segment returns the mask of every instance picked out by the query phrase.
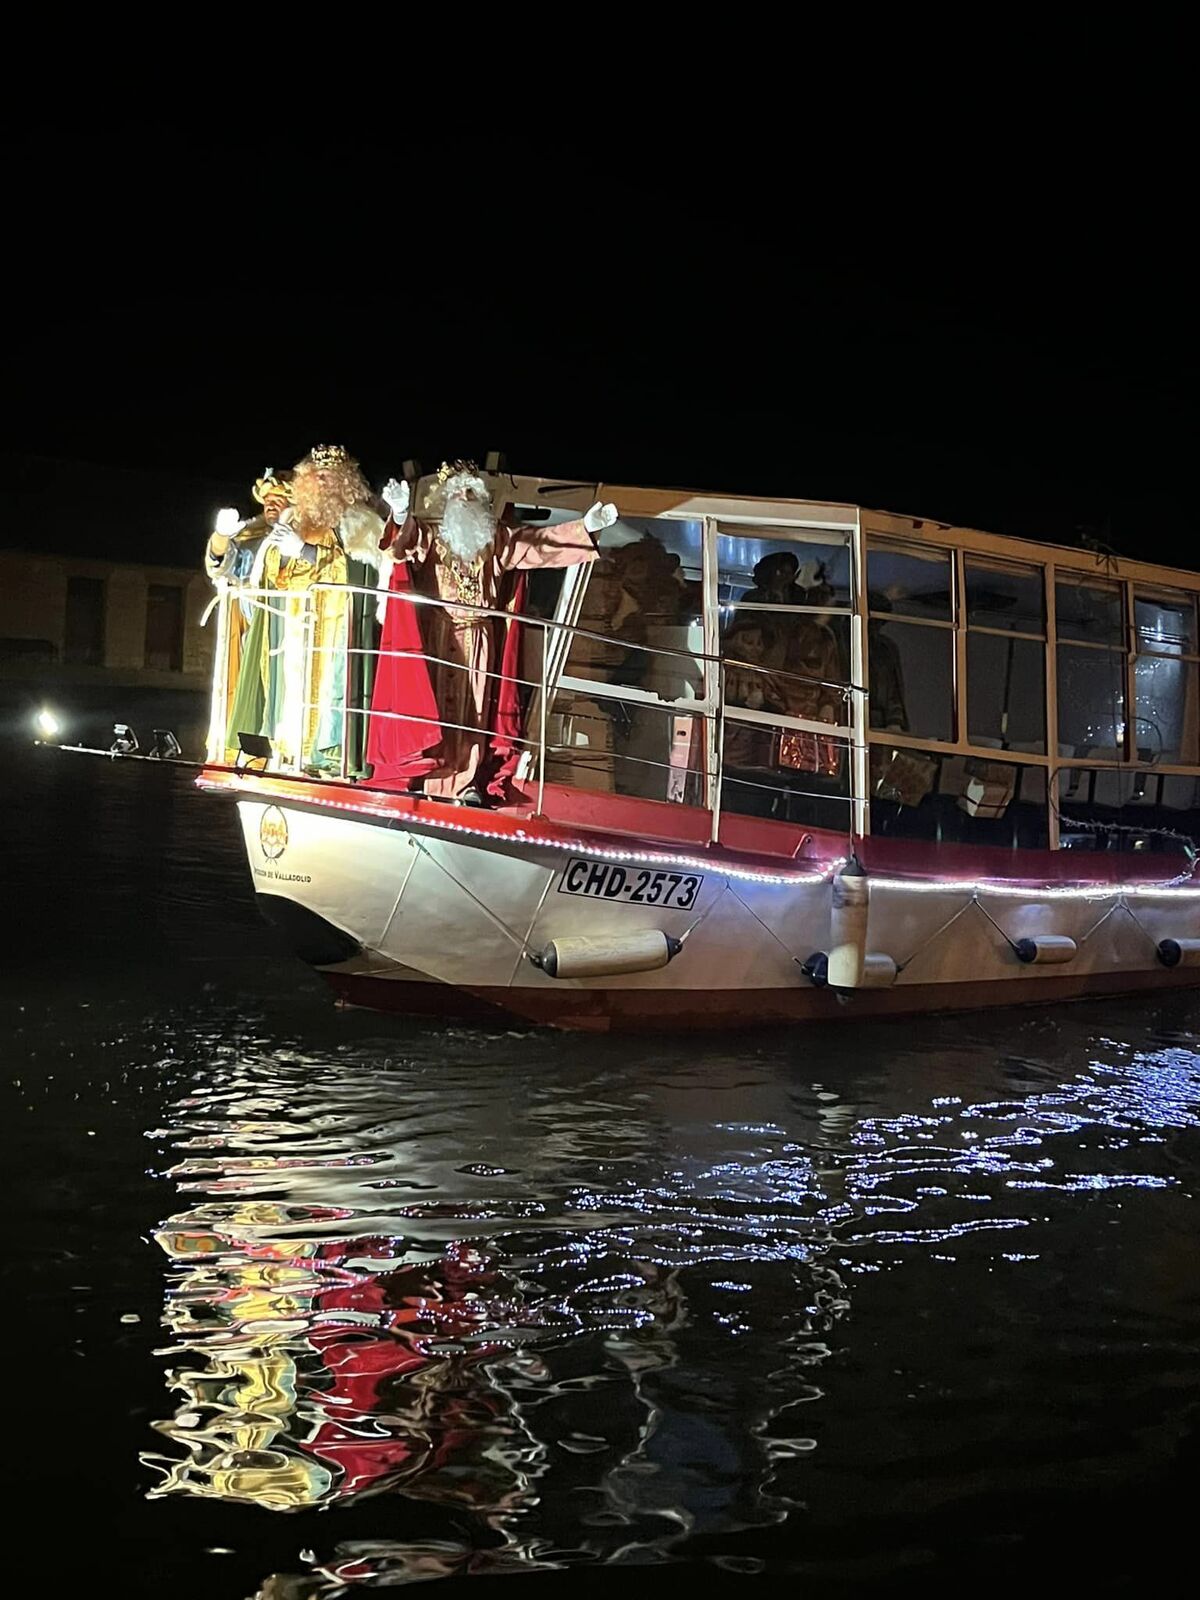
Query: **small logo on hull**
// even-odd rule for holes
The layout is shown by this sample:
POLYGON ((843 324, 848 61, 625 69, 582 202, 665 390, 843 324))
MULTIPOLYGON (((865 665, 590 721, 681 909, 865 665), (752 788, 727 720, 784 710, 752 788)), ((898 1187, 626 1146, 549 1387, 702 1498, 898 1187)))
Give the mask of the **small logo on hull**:
POLYGON ((288 830, 286 818, 282 811, 276 806, 268 806, 261 815, 259 833, 260 845, 264 858, 268 861, 278 861, 286 850, 288 842, 288 830))

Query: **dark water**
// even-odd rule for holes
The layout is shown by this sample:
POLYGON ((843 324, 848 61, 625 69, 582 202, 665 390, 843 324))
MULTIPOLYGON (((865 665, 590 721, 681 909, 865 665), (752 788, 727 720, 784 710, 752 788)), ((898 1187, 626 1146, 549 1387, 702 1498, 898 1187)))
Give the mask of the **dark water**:
POLYGON ((13 940, 3 977, 8 1331, 6 1484, 10 1593, 323 1598, 445 1574, 452 1590, 485 1574, 538 1573, 538 1594, 759 1578, 809 1593, 1060 1592, 1184 1592, 1200 1454, 1200 1004, 1188 999, 686 1042, 606 1040, 418 1025, 333 1010, 318 983, 275 950, 255 916, 230 812, 175 774, 38 753, 14 765, 5 797, 5 899, 13 940))

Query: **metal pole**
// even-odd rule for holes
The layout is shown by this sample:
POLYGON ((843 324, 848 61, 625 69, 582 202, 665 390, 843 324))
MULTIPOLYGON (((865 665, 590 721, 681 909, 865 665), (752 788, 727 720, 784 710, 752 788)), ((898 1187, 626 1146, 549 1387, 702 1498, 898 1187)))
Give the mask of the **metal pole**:
POLYGON ((717 683, 718 687, 717 704, 714 720, 715 746, 715 781, 713 790, 711 839, 714 844, 719 842, 723 778, 725 683, 725 666, 723 660, 717 666, 717 683))
POLYGON ((343 780, 348 778, 349 762, 348 738, 350 725, 350 679, 352 658, 350 646, 353 629, 355 595, 346 595, 347 606, 344 620, 343 649, 344 673, 342 707, 340 775, 343 780))
POLYGON ((207 757, 210 762, 225 763, 227 726, 229 717, 228 675, 229 635, 229 589, 225 580, 218 577, 218 621, 214 657, 214 670, 212 691, 210 701, 210 719, 207 757))
POLYGON ((549 643, 547 630, 543 623, 542 634, 541 688, 540 695, 539 722, 538 796, 535 815, 542 816, 544 812, 544 802, 546 751, 548 663, 549 643))

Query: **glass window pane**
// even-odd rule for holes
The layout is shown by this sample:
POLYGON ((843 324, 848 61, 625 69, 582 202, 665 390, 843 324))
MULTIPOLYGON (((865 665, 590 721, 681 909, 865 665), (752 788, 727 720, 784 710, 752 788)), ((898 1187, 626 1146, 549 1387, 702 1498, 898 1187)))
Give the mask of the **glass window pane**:
POLYGON ((703 663, 686 653, 703 651, 702 526, 699 521, 622 518, 600 536, 601 558, 589 569, 577 625, 607 637, 603 640, 575 637, 570 643, 565 669, 566 675, 646 690, 667 699, 702 698, 704 691, 703 663))
POLYGON ((731 716, 725 720, 721 799, 721 811, 844 831, 850 820, 849 764, 847 743, 839 738, 741 723, 731 716))
POLYGON ((824 617, 782 610, 770 612, 732 612, 721 640, 722 655, 726 660, 726 702, 801 717, 840 722, 846 721, 845 695, 839 689, 849 681, 850 617, 835 614, 824 617))
POLYGON ((703 804, 704 719, 643 703, 627 702, 565 689, 557 691, 547 722, 547 780, 590 790, 696 805, 703 804))
POLYGON ((1140 656, 1135 663, 1137 711, 1134 727, 1134 742, 1141 760, 1184 765, 1197 763, 1197 668, 1194 663, 1158 656, 1140 656))
POLYGON ((1127 769, 1070 769, 1059 769, 1055 779, 1060 821, 1060 848, 1091 851, 1118 850, 1185 855, 1187 842, 1177 835, 1194 835, 1200 822, 1200 786, 1195 779, 1127 769))
POLYGON ((841 535, 815 539, 785 539, 777 533, 760 534, 741 529, 719 532, 717 542, 719 604, 727 606, 737 603, 847 608, 851 605, 849 544, 841 535))
POLYGON ((952 564, 950 552, 923 549, 871 540, 868 553, 869 606, 873 613, 889 613, 927 619, 952 620, 952 564))
POLYGON ((1098 580, 1078 580, 1060 577, 1056 584, 1056 625, 1059 639, 1120 646, 1124 643, 1124 618, 1122 585, 1098 580))
POLYGON ((898 727, 920 738, 951 740, 954 736, 953 632, 948 628, 930 627, 893 620, 871 622, 869 641, 871 679, 869 705, 870 723, 873 728, 898 727))
POLYGON ((1038 634, 1044 633, 1044 588, 1042 572, 1040 568, 968 556, 965 561, 968 620, 970 625, 1038 634))
POLYGON ((1007 848, 1045 848, 1048 838, 1045 774, 1041 768, 979 758, 946 755, 877 744, 871 750, 870 777, 871 829, 873 834, 957 843, 989 844, 1007 848))
POLYGON ((1162 655, 1185 655, 1197 653, 1195 608, 1192 596, 1178 591, 1138 591, 1135 595, 1135 617, 1138 651, 1162 655))
POLYGON ((1125 721, 1124 679, 1126 657, 1121 651, 1085 649, 1060 644, 1057 650, 1057 694, 1060 754, 1078 756, 1094 751, 1117 754, 1122 747, 1125 721))
POLYGON ((1040 641, 989 634, 967 634, 968 742, 1032 753, 1045 753, 1045 645, 1040 641))

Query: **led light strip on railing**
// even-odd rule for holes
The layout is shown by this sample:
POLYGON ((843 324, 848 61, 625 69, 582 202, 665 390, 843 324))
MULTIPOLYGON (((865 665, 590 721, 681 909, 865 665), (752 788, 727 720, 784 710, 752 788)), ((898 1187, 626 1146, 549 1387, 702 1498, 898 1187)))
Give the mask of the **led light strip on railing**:
POLYGON ((985 880, 916 880, 877 876, 867 872, 869 887, 926 894, 949 894, 984 895, 1029 900, 1050 899, 1100 900, 1131 896, 1145 898, 1159 896, 1190 899, 1200 897, 1200 887, 1184 887, 1191 879, 1191 874, 1162 883, 1117 883, 1067 886, 999 884, 985 880))
MULTIPOLYGON (((406 822, 421 828, 485 839, 497 844, 512 842, 622 863, 684 868, 689 871, 712 872, 741 881, 778 885, 815 884, 828 881, 847 858, 839 858, 826 864, 820 871, 807 873, 768 873, 719 863, 713 859, 599 846, 584 840, 561 840, 533 834, 521 828, 505 833, 437 817, 395 813, 406 822)), ((299 805, 320 807, 376 818, 390 816, 384 808, 302 794, 284 797, 299 805)), ((228 786, 202 777, 196 780, 199 786, 220 789, 228 786)), ((234 781, 242 787, 241 775, 234 781)))
MULTIPOLYGON (((726 864, 712 858, 600 846, 585 840, 558 840, 517 828, 510 834, 451 820, 410 814, 405 818, 417 827, 488 840, 494 843, 514 842, 621 863, 683 868, 690 871, 711 872, 739 881, 784 886, 830 882, 848 858, 839 856, 815 872, 769 873, 726 864)), ((982 895, 1030 901, 1043 899, 1091 901, 1130 896, 1141 898, 1167 897, 1190 899, 1200 898, 1200 886, 1186 887, 1187 879, 1163 883, 1071 885, 1003 884, 985 880, 915 880, 866 873, 870 888, 919 894, 982 895)), ((297 803, 377 818, 389 815, 383 808, 347 801, 302 795, 293 797, 297 803)), ((227 786, 201 777, 197 781, 200 786, 218 788, 227 786)), ((240 776, 234 782, 240 787, 244 781, 240 776)))

